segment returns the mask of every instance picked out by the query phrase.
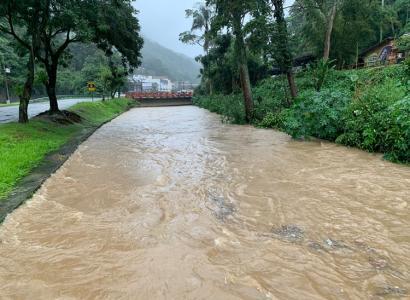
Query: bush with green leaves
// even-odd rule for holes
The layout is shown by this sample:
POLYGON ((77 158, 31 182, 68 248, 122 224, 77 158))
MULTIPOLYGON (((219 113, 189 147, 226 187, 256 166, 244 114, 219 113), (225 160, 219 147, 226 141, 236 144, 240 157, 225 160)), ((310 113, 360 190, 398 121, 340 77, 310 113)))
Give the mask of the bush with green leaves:
POLYGON ((405 60, 404 65, 405 63, 405 72, 409 80, 410 80, 410 57, 409 57, 405 60))
POLYGON ((391 123, 386 133, 387 137, 387 141, 390 147, 386 151, 386 158, 393 161, 398 162, 403 162, 410 163, 410 96, 409 96, 395 103, 389 107, 388 113, 391 119, 391 123))
POLYGON ((282 113, 287 110, 286 109, 279 113, 268 112, 261 121, 257 123, 257 126, 262 128, 266 128, 281 129, 282 123, 283 125, 283 120, 282 118, 284 114, 282 113))
POLYGON ((314 88, 319 92, 322 88, 326 81, 328 77, 334 70, 334 60, 330 60, 320 59, 317 63, 309 68, 313 82, 314 88))
POLYGON ((233 95, 224 95, 202 96, 198 96, 193 99, 195 105, 207 109, 211 111, 219 114, 223 116, 223 121, 228 123, 241 124, 246 124, 245 110, 242 97, 241 95, 231 94, 233 95))
MULTIPOLYGON (((395 142, 393 136, 397 136, 401 134, 403 129, 397 124, 397 118, 401 115, 405 116, 405 111, 401 112, 398 107, 402 108, 398 102, 402 100, 406 94, 406 87, 395 79, 389 78, 383 83, 369 87, 360 93, 358 97, 353 100, 346 112, 345 118, 346 122, 345 131, 337 140, 337 142, 347 145, 361 148, 372 152, 395 153, 394 146, 395 142)), ((405 100, 402 105, 409 104, 405 100)))
POLYGON ((404 34, 406 35, 402 35, 397 41, 397 46, 400 51, 410 52, 410 34, 404 34))
POLYGON ((263 80, 260 84, 253 89, 253 94, 255 103, 254 108, 254 123, 258 124, 260 122, 269 114, 276 114, 286 107, 288 104, 288 89, 287 84, 282 77, 276 77, 263 80))
POLYGON ((344 126, 344 115, 351 97, 350 94, 344 91, 329 89, 324 89, 319 92, 308 91, 301 93, 299 97, 291 109, 285 112, 282 125, 284 130, 295 138, 314 136, 323 139, 334 140, 343 132, 344 126))

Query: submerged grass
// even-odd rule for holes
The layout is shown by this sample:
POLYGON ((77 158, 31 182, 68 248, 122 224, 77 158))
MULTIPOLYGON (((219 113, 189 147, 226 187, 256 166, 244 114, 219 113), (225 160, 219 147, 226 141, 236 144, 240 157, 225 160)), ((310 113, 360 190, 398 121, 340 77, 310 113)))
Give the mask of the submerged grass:
POLYGON ((70 111, 80 115, 83 120, 81 123, 67 125, 63 125, 41 118, 35 118, 31 120, 29 124, 25 124, 11 123, 0 125, 0 201, 8 195, 21 178, 25 176, 44 159, 47 154, 58 149, 83 130, 90 127, 96 127, 117 116, 131 107, 134 102, 127 99, 118 99, 103 102, 85 103, 80 103, 70 108, 70 111))

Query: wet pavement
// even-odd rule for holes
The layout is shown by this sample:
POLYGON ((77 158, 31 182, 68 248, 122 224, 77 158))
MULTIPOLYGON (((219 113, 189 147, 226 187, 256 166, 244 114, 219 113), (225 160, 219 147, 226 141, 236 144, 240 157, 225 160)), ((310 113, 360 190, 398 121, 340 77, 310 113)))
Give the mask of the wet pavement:
MULTIPOLYGON (((0 123, 5 123, 14 122, 18 121, 19 108, 17 104, 16 106, 0 106, 0 123)), ((48 110, 49 108, 49 102, 41 102, 39 103, 30 103, 28 109, 29 117, 31 118, 39 114, 48 110)), ((76 99, 67 99, 59 100, 59 108, 63 110, 63 109, 67 109, 72 106, 80 102, 89 102, 93 100, 90 98, 80 98, 76 99)))

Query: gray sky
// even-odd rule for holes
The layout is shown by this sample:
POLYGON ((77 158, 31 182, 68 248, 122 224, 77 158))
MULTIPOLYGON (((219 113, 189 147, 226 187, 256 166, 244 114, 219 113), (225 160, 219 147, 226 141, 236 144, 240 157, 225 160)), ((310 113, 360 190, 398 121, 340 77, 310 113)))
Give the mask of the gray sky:
POLYGON ((193 7, 199 0, 134 0, 134 6, 140 11, 139 18, 142 29, 142 33, 147 37, 160 44, 177 52, 185 54, 191 57, 195 57, 201 53, 201 48, 198 46, 185 45, 179 41, 179 34, 190 29, 191 20, 185 18, 185 10, 193 7))
MULTIPOLYGON (((185 18, 185 10, 194 7, 198 0, 134 0, 134 5, 140 12, 139 17, 142 28, 142 33, 147 37, 160 44, 177 52, 185 54, 193 58, 202 52, 200 46, 185 45, 179 41, 179 35, 181 32, 189 30, 191 25, 191 20, 185 18)), ((287 5, 288 5, 295 0, 287 0, 287 5)))

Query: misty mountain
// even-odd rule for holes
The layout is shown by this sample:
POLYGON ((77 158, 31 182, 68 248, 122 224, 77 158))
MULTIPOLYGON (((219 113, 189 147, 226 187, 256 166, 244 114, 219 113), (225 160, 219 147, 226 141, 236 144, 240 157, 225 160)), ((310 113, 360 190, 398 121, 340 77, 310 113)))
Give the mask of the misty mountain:
POLYGON ((186 81, 194 83, 198 83, 200 80, 198 77, 200 73, 200 65, 193 59, 187 56, 175 52, 145 37, 144 38, 144 47, 142 51, 143 58, 141 67, 135 73, 145 75, 165 76, 174 81, 186 81))

